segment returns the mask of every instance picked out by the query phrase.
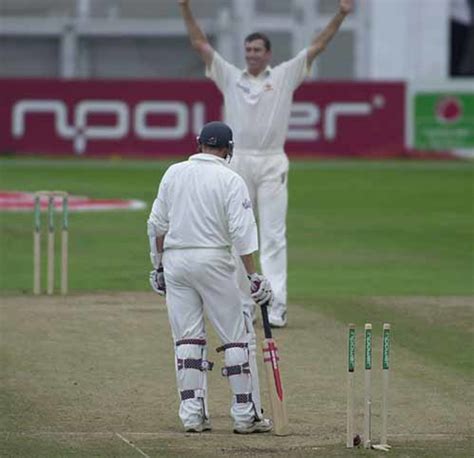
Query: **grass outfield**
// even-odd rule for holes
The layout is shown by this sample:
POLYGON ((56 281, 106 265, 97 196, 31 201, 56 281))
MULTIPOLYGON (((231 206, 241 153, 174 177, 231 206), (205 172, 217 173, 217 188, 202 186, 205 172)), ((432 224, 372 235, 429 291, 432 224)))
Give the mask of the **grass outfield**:
MULTIPOLYGON (((212 440, 188 440, 181 434, 176 415, 174 374, 170 367, 170 338, 163 306, 154 308, 155 295, 147 295, 149 263, 146 230, 147 211, 70 214, 70 298, 32 298, 32 214, 0 213, 0 242, 1 364, 0 411, 5 412, 0 427, 0 456, 141 456, 116 435, 116 431, 134 442, 147 456, 202 456, 204 444, 217 456, 261 456, 296 453, 300 456, 344 456, 344 399, 345 323, 372 321, 378 337, 382 322, 392 322, 394 341, 394 374, 390 428, 393 456, 471 456, 473 431, 469 429, 470 382, 473 378, 474 260, 473 165, 465 162, 368 161, 315 162, 293 162, 289 178, 290 198, 288 217, 290 322, 288 329, 277 332, 282 348, 283 372, 287 379, 293 437, 276 445, 265 438, 236 439, 223 431, 222 419, 227 417, 228 405, 215 405, 217 430, 212 440), (167 353, 157 357, 156 348, 165 348, 167 353)), ((136 198, 152 204, 160 178, 170 162, 0 159, 0 189, 26 191, 53 188, 98 198, 136 198)), ((228 394, 219 376, 213 374, 217 400, 226 403, 228 394)), ((366 456, 361 449, 354 454, 366 456)))
MULTIPOLYGON (((315 296, 366 295, 453 295, 473 293, 472 251, 473 243, 472 231, 474 226, 473 197, 474 168, 470 164, 454 162, 295 162, 292 167, 289 179, 290 195, 288 218, 289 264, 289 292, 291 300, 309 300, 315 296)), ((146 290, 149 265, 146 231, 148 211, 70 214, 70 286, 72 291, 118 290, 146 290)), ((0 160, 0 188, 14 190, 63 189, 71 193, 100 198, 138 198, 151 205, 161 176, 169 162, 0 160)), ((30 292, 32 283, 32 233, 33 219, 31 214, 0 213, 1 249, 0 291, 8 292, 30 292)))

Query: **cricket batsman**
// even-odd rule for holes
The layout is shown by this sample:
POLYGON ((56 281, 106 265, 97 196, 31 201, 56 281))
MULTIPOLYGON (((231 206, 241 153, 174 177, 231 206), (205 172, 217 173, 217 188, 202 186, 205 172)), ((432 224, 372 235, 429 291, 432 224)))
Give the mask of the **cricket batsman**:
POLYGON ((165 294, 168 313, 174 343, 176 376, 180 399, 179 416, 186 432, 201 432, 211 429, 208 406, 207 373, 214 366, 208 359, 207 335, 204 318, 205 314, 222 342, 217 351, 224 355, 225 364, 221 374, 228 379, 233 394, 230 412, 234 422, 233 431, 242 434, 267 432, 272 429, 271 421, 262 417, 259 382, 256 360, 256 339, 251 319, 244 311, 237 282, 235 258, 231 250, 232 246, 237 251, 254 291, 252 298, 259 304, 266 304, 272 299, 272 292, 268 280, 256 272, 253 255, 258 248, 257 228, 248 191, 242 178, 228 167, 227 160, 232 159, 233 137, 231 129, 224 123, 212 122, 204 126, 198 138, 198 152, 185 161, 172 165, 163 176, 148 221, 148 231, 153 269, 150 275, 151 286, 158 293, 165 294))

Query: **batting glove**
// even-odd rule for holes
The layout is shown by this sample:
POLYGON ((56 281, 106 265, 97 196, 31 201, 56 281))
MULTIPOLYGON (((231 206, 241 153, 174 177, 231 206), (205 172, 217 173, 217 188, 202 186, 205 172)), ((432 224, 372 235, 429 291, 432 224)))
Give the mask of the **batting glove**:
POLYGON ((166 296, 166 286, 164 274, 162 264, 156 269, 150 271, 149 278, 150 284, 153 290, 157 293, 162 296, 166 296))
POLYGON ((251 285, 251 296, 258 306, 267 305, 271 302, 273 298, 273 294, 270 283, 264 276, 257 273, 252 273, 254 274, 248 275, 251 285))

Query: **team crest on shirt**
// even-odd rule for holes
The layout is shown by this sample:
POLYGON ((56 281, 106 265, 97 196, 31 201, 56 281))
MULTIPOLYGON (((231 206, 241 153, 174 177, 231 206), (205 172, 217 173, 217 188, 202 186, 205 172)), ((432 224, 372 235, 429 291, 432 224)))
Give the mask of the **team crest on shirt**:
POLYGON ((266 83, 264 86, 264 90, 265 92, 272 91, 273 89, 273 85, 272 87, 271 83, 266 83))
POLYGON ((251 199, 245 199, 242 203, 244 209, 248 209, 252 208, 252 204, 250 200, 251 199))

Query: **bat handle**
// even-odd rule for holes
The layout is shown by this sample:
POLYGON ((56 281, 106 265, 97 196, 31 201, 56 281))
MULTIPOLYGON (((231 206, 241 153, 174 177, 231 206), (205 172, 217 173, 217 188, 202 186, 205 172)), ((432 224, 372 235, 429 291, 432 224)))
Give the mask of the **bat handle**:
POLYGON ((263 325, 265 338, 272 338, 272 333, 268 317, 268 306, 271 306, 270 301, 260 306, 261 310, 262 318, 263 325))

